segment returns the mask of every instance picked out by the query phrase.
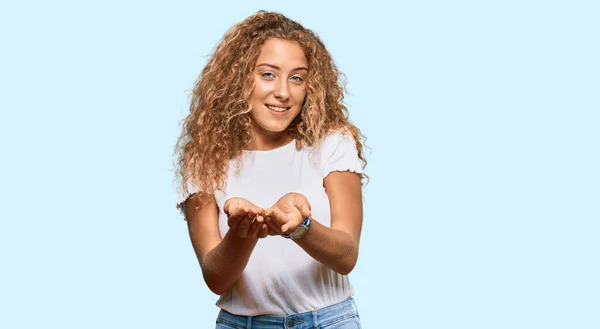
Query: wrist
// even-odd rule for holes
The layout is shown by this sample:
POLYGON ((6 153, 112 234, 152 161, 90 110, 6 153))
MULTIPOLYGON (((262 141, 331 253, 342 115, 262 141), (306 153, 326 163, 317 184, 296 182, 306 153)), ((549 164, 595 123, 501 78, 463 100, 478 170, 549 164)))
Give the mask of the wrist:
POLYGON ((309 230, 311 226, 312 220, 311 218, 307 217, 308 218, 304 218, 303 222, 294 232, 287 234, 282 234, 281 236, 285 238, 292 239, 298 239, 304 236, 309 230))
POLYGON ((239 235, 234 231, 233 230, 229 230, 226 234, 223 240, 227 240, 232 246, 239 247, 243 247, 241 248, 252 246, 257 243, 259 239, 256 237, 243 237, 239 235))

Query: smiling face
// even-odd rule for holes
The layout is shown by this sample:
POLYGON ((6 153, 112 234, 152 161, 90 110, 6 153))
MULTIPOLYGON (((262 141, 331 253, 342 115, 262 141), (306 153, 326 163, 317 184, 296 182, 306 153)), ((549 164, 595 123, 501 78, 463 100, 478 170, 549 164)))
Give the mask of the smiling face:
POLYGON ((308 63, 303 49, 298 42, 279 39, 268 39, 262 46, 254 70, 254 88, 249 98, 251 109, 251 116, 253 120, 252 133, 253 144, 255 149, 266 149, 279 146, 291 141, 291 137, 285 133, 287 128, 300 111, 307 93, 306 80, 308 73, 308 63))

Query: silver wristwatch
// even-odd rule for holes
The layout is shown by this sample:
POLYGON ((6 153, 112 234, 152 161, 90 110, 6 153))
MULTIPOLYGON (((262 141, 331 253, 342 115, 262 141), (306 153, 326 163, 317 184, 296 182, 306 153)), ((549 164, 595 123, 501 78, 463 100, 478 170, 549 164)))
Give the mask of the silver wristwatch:
POLYGON ((282 234, 281 236, 285 238, 292 239, 296 239, 302 237, 307 231, 310 227, 311 223, 311 219, 309 218, 304 218, 304 220, 302 224, 293 232, 289 234, 282 234))

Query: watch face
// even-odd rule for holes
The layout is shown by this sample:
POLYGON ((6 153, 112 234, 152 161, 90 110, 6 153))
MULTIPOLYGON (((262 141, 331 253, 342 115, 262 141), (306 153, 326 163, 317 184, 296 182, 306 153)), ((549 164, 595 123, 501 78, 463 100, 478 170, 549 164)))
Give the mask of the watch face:
POLYGON ((299 237, 303 235, 307 230, 307 228, 303 226, 299 226, 296 231, 292 234, 291 235, 292 238, 299 237))

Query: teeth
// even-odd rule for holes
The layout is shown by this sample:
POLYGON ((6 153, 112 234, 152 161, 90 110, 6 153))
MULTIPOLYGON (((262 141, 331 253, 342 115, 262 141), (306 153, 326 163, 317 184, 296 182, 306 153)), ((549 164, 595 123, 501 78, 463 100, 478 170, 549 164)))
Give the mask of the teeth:
POLYGON ((287 108, 277 107, 269 105, 267 105, 267 107, 274 111, 279 112, 283 112, 287 110, 287 108))

